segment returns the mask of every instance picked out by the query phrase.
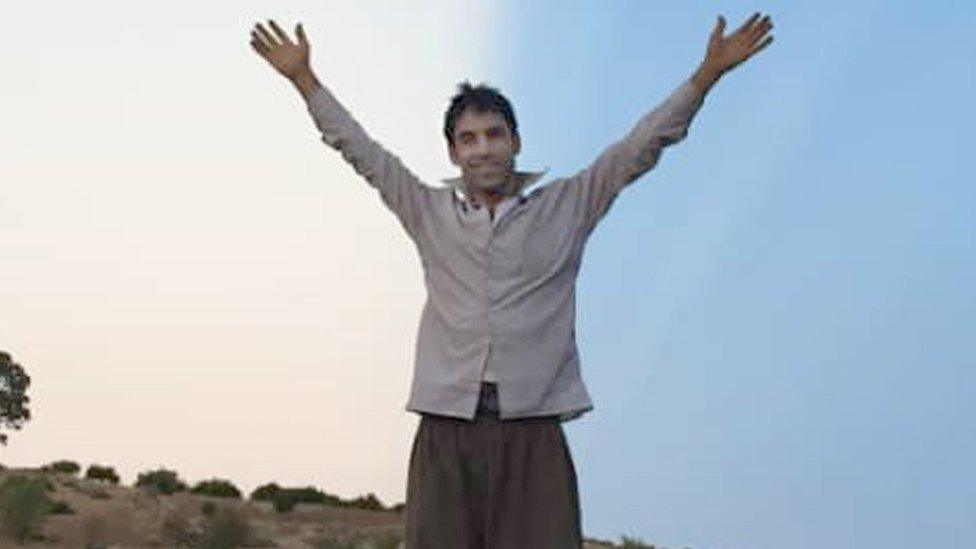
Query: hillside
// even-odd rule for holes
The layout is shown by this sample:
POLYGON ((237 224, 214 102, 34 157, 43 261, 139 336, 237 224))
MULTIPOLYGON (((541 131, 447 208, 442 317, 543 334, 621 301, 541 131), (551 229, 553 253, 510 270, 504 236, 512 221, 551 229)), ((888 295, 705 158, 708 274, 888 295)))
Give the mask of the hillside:
MULTIPOLYGON (((161 495, 149 489, 115 485, 105 481, 80 478, 76 475, 22 468, 0 470, 0 486, 10 477, 16 475, 49 480, 48 498, 66 505, 71 512, 46 515, 36 538, 28 545, 55 548, 101 547, 106 548, 150 548, 185 547, 206 545, 205 540, 230 539, 249 530, 247 547, 342 549, 395 549, 403 535, 403 512, 344 508, 318 504, 300 503, 287 513, 277 512, 270 502, 213 497, 180 492, 170 495, 161 495)), ((609 548, 613 545, 588 540, 585 549, 609 548)), ((2 547, 15 546, 12 541, 0 541, 2 547)))

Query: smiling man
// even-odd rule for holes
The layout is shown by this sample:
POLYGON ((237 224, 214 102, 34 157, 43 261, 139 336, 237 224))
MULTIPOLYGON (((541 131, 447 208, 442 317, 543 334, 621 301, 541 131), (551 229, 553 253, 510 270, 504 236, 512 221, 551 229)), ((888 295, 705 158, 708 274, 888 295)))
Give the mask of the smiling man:
POLYGON ((771 43, 771 20, 756 12, 728 37, 723 36, 725 21, 720 15, 709 38, 704 61, 665 100, 638 120, 633 129, 579 172, 526 192, 544 173, 516 171, 515 158, 522 146, 510 101, 493 88, 462 83, 445 113, 444 130, 448 155, 462 173, 440 188, 425 184, 394 155, 375 142, 315 76, 309 65, 309 43, 300 24, 294 42, 271 20, 270 31, 258 24, 251 34, 251 47, 300 91, 324 142, 337 150, 378 193, 416 245, 422 263, 427 296, 419 328, 412 384, 406 409, 422 416, 410 455, 406 507, 406 548, 411 549, 562 549, 583 547, 576 473, 561 424, 594 409, 582 380, 575 336, 575 285, 585 243, 622 189, 655 166, 664 148, 683 140, 709 89, 721 76, 771 43))

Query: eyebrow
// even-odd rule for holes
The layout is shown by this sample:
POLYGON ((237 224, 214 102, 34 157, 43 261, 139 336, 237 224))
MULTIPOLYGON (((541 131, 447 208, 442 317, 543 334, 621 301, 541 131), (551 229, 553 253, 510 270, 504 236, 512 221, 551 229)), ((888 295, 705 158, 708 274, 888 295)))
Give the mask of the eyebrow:
MULTIPOLYGON (((494 125, 486 128, 485 132, 488 133, 500 131, 504 131, 505 126, 501 125, 494 125)), ((469 130, 465 130, 457 133, 457 137, 459 138, 474 134, 475 132, 469 130)))

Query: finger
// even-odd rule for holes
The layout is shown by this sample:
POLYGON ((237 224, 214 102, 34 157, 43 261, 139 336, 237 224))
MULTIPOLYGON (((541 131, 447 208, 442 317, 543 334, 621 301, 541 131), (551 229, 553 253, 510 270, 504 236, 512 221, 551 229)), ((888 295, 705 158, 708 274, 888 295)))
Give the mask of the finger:
POLYGON ((749 59, 767 46, 773 41, 773 37, 769 36, 762 42, 756 47, 747 54, 743 60, 744 61, 749 59))
POLYGON ((720 14, 717 19, 717 23, 713 29, 712 34, 713 37, 718 37, 722 36, 725 26, 725 20, 720 14))
POLYGON ((271 48, 255 31, 251 31, 251 41, 262 55, 266 55, 271 52, 271 48))
POLYGON ((759 12, 755 12, 752 16, 743 23, 736 29, 735 33, 742 33, 752 25, 758 18, 760 14, 759 12))
POLYGON ((287 44, 292 45, 293 43, 290 38, 274 21, 269 19, 268 21, 271 27, 283 44, 287 44))
POLYGON ((299 44, 303 46, 308 46, 308 41, 301 23, 296 25, 296 35, 299 41, 299 44))
POLYGON ((259 22, 256 27, 264 43, 269 49, 272 49, 280 44, 276 40, 259 22))
POLYGON ((750 30, 749 35, 752 43, 758 40, 770 30, 772 26, 769 16, 765 16, 761 21, 750 30))
POLYGON ((267 58, 267 56, 270 52, 267 46, 265 45, 252 33, 252 39, 250 43, 254 50, 260 55, 265 58, 267 58))

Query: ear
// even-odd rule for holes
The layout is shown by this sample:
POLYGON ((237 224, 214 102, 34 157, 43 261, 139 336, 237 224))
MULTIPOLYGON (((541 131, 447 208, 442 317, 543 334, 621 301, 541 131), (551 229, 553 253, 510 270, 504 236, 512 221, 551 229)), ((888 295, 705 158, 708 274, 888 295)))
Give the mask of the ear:
POLYGON ((457 158, 455 150, 453 143, 448 142, 448 153, 451 163, 457 166, 461 166, 457 158))
POLYGON ((517 133, 513 138, 513 156, 516 155, 520 152, 521 146, 520 136, 517 133))

